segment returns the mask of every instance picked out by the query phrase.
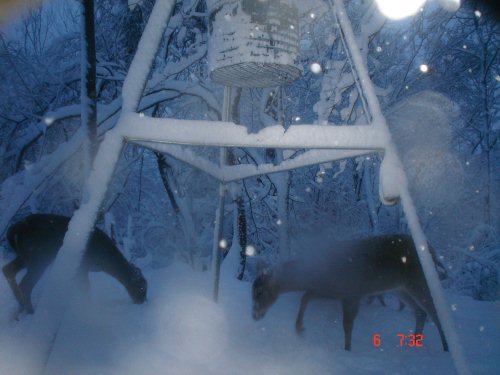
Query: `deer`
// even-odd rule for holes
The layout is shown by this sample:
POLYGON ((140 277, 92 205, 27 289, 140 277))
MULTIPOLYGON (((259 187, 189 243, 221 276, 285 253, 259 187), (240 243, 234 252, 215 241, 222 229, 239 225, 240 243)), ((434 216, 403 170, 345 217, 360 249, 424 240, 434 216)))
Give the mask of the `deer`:
MULTIPOLYGON (((15 259, 2 268, 3 273, 19 305, 17 316, 24 311, 29 314, 33 314, 34 310, 31 299, 32 290, 44 273, 46 269, 54 260, 61 246, 70 221, 69 217, 51 214, 32 214, 9 227, 6 237, 9 245, 16 255, 15 259), (16 275, 25 268, 28 270, 18 285, 16 281, 16 275)), ((78 279, 87 290, 89 286, 88 272, 105 272, 119 281, 125 287, 134 304, 141 304, 146 300, 147 290, 147 282, 140 269, 127 260, 111 239, 101 229, 95 228, 91 234, 78 270, 78 279)))
MULTIPOLYGON (((378 294, 374 295, 370 295, 368 298, 368 304, 372 304, 375 299, 378 300, 380 304, 384 307, 386 307, 385 298, 383 294, 378 294)), ((405 307, 404 301, 403 303, 401 300, 402 299, 398 299, 399 304, 398 309, 398 311, 402 311, 405 307)))
MULTIPOLYGON (((434 248, 428 245, 428 249, 432 257, 437 269, 438 275, 440 280, 444 280, 448 277, 446 268, 440 260, 437 255, 434 248)), ((386 307, 385 298, 384 294, 377 294, 368 296, 368 304, 372 304, 375 299, 379 301, 380 304, 384 307, 386 307)), ((401 311, 406 307, 403 301, 404 297, 402 299, 398 298, 399 305, 397 310, 401 311)))
POLYGON ((316 298, 339 299, 342 305, 344 340, 344 350, 351 351, 353 324, 363 297, 394 291, 414 310, 416 319, 415 334, 422 334, 427 314, 431 316, 438 330, 444 351, 448 351, 448 345, 439 319, 411 237, 407 235, 390 235, 373 237, 352 241, 340 242, 322 256, 286 262, 273 267, 262 267, 252 285, 252 315, 254 320, 260 320, 281 294, 289 292, 303 292, 295 324, 295 330, 300 335, 304 330, 303 319, 308 302, 316 298))

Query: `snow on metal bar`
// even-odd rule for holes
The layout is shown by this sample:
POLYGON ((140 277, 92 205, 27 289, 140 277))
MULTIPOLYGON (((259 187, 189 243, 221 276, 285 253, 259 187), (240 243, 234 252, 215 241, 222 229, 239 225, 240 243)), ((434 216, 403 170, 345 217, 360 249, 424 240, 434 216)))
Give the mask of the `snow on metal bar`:
POLYGON ((175 159, 186 163, 220 181, 227 182, 231 182, 260 175, 276 173, 319 164, 328 162, 357 157, 373 153, 372 151, 362 150, 310 150, 292 159, 288 159, 278 164, 263 164, 259 165, 247 164, 220 166, 206 159, 195 154, 190 149, 184 148, 178 145, 153 142, 140 141, 133 143, 155 151, 168 154, 175 159))
POLYGON ((385 125, 385 119, 380 108, 380 106, 369 76, 368 72, 356 42, 356 38, 352 29, 351 23, 348 17, 342 0, 332 0, 334 4, 334 8, 342 31, 343 31, 346 43, 347 43, 350 55, 354 64, 353 68, 356 69, 362 90, 365 93, 367 102, 374 121, 376 125, 385 125))
POLYGON ((295 158, 285 160, 278 165, 270 164, 252 165, 246 164, 231 166, 226 166, 222 168, 222 174, 225 182, 230 182, 265 174, 269 174, 286 171, 309 166, 345 159, 357 157, 372 153, 371 151, 361 150, 310 150, 295 158))
POLYGON ((365 125, 340 126, 300 125, 290 127, 286 130, 280 125, 266 127, 257 133, 249 134, 246 127, 227 122, 185 120, 158 118, 152 118, 142 115, 130 113, 122 115, 121 134, 127 141, 136 142, 143 141, 178 144, 227 147, 287 148, 294 149, 310 148, 333 149, 383 150, 388 142, 387 133, 384 128, 365 125))
POLYGON ((462 375, 470 374, 463 353, 449 310, 446 306, 446 298, 432 259, 427 249, 427 241, 419 223, 417 214, 408 190, 406 175, 401 164, 394 145, 391 140, 388 128, 366 68, 357 45, 355 37, 342 0, 330 0, 334 2, 335 11, 337 16, 352 58, 355 68, 359 74, 361 87, 366 94, 367 101, 376 127, 387 134, 386 157, 389 156, 389 161, 384 169, 385 176, 381 175, 380 181, 386 180, 382 187, 394 192, 397 188, 416 248, 423 251, 417 251, 431 295, 436 307, 437 313, 443 327, 457 372, 462 375), (394 183, 393 178, 396 174, 398 182, 394 183))
POLYGON ((48 360, 66 309, 78 300, 77 294, 72 293, 73 284, 71 280, 77 272, 78 266, 83 255, 88 237, 94 225, 95 219, 106 192, 122 147, 123 141, 120 131, 123 114, 136 110, 158 46, 165 29, 174 4, 174 0, 157 0, 154 6, 123 86, 123 111, 116 127, 107 133, 101 145, 94 161, 94 167, 86 184, 87 197, 84 197, 81 207, 76 211, 71 219, 61 248, 55 261, 31 323, 32 329, 25 339, 24 346, 31 360, 19 364, 21 369, 20 374, 27 375, 42 374, 48 360))
POLYGON ((204 158, 197 155, 190 149, 184 148, 179 145, 144 141, 135 142, 133 143, 153 150, 158 151, 169 155, 175 159, 184 162, 201 171, 206 173, 216 179, 222 182, 223 178, 220 166, 204 158))
POLYGON ((450 313, 450 309, 433 260, 429 251, 425 235, 420 225, 413 201, 406 186, 401 193, 401 201, 408 223, 422 268, 430 290, 435 307, 449 346, 450 352, 458 374, 463 375, 469 375, 470 371, 466 362, 462 347, 450 313))
POLYGON ((126 112, 135 112, 138 106, 151 69, 150 69, 162 38, 175 2, 174 0, 157 0, 140 40, 138 47, 124 82, 122 91, 123 101, 122 111, 126 112))
POLYGON ((98 209, 103 199, 110 181, 122 147, 122 138, 115 129, 108 132, 97 153, 94 165, 100 166, 91 171, 87 184, 88 199, 86 199, 75 213, 70 222, 61 248, 55 260, 31 323, 31 330, 25 340, 24 348, 30 355, 30 360, 20 364, 20 374, 29 375, 42 373, 44 366, 47 362, 55 339, 66 309, 78 300, 78 293, 72 293, 74 286, 72 281, 76 274, 83 255, 87 240, 94 225, 98 209))

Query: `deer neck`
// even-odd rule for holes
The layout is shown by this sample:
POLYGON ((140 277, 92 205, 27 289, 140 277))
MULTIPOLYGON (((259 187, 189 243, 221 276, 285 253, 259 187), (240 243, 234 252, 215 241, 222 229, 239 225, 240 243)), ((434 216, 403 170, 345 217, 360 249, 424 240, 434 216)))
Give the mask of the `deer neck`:
POLYGON ((299 291, 303 291, 308 289, 307 281, 304 277, 304 271, 300 265, 299 261, 291 261, 283 264, 277 268, 275 281, 276 283, 276 287, 279 293, 294 292, 299 291))
POLYGON ((90 270, 103 271, 116 279, 123 285, 128 288, 130 281, 133 269, 131 265, 114 244, 113 241, 108 238, 100 231, 96 231, 94 235, 93 240, 89 246, 89 251, 87 263, 90 270))
POLYGON ((132 268, 129 262, 123 257, 117 257, 116 261, 111 264, 104 271, 119 281, 123 285, 128 289, 132 275, 132 268))

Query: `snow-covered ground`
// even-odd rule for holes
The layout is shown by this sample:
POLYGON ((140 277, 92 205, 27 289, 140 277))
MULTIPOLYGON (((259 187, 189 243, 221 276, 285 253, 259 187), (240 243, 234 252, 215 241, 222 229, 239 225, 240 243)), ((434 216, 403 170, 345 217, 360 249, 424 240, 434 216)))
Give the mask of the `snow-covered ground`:
MULTIPOLYGON (((211 275, 207 272, 195 272, 182 263, 162 269, 145 269, 145 275, 149 282, 149 299, 144 305, 133 305, 122 286, 106 274, 91 274, 92 298, 84 307, 66 315, 47 367, 47 374, 95 375, 100 374, 135 375, 176 374, 397 374, 454 374, 450 353, 443 353, 436 328, 428 322, 424 330, 424 348, 400 348, 397 333, 409 334, 414 324, 413 313, 408 309, 398 312, 396 299, 388 297, 388 307, 382 307, 377 301, 369 305, 364 301, 354 327, 352 352, 344 352, 340 302, 336 301, 313 301, 305 316, 306 330, 302 336, 295 335, 294 324, 300 296, 294 293, 282 296, 261 321, 256 322, 251 319, 251 283, 222 279, 219 305, 211 301, 211 275), (382 347, 376 348, 373 344, 373 335, 379 333, 382 338, 382 347)), ((500 302, 479 302, 462 296, 448 296, 454 305, 453 314, 472 374, 498 374, 500 363, 500 302)), ((13 366, 18 358, 30 359, 16 344, 29 328, 31 317, 27 316, 20 321, 11 320, 16 304, 3 276, 0 281, 0 375, 16 375, 13 366)), ((43 284, 43 279, 34 292, 35 306, 43 284)))

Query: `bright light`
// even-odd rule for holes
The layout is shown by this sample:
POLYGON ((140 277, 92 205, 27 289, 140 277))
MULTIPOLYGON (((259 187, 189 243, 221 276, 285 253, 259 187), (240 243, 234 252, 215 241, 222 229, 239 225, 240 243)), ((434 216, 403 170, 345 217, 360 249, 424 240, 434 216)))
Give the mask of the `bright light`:
POLYGON ((429 70, 429 69, 428 65, 424 64, 422 64, 421 66, 420 64, 420 68, 419 66, 421 72, 423 73, 427 73, 429 70))
POLYGON ((391 19, 399 20, 412 15, 416 13, 422 6, 426 0, 376 0, 379 10, 387 17, 391 19))

